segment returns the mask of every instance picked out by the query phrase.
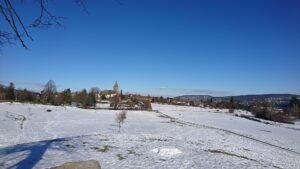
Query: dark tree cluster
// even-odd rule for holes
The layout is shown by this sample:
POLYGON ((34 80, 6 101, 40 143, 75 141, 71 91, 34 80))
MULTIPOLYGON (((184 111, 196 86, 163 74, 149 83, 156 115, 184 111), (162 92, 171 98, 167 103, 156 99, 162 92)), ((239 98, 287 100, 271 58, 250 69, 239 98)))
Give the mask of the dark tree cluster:
POLYGON ((79 107, 85 107, 83 108, 90 107, 94 107, 96 104, 96 95, 99 90, 98 88, 91 88, 91 89, 88 93, 86 89, 81 90, 83 91, 77 92, 75 93, 73 98, 74 102, 76 102, 77 103, 79 107))
POLYGON ((300 118, 300 102, 297 97, 292 97, 289 105, 289 111, 288 109, 289 114, 294 116, 300 118))
POLYGON ((39 93, 27 90, 26 88, 22 90, 18 89, 19 90, 15 89, 15 87, 14 83, 11 82, 8 87, 2 86, 1 84, 0 89, 0 100, 12 101, 25 102, 38 102, 39 94, 39 93))
POLYGON ((72 102, 72 97, 71 90, 69 89, 65 89, 65 90, 57 94, 55 101, 55 104, 58 105, 70 105, 72 102))
POLYGON ((167 103, 167 100, 162 96, 158 97, 152 97, 152 100, 150 100, 154 103, 167 103))
POLYGON ((242 107, 242 105, 235 101, 233 97, 230 97, 229 103, 228 101, 214 102, 212 98, 211 98, 207 100, 201 102, 205 105, 203 106, 208 107, 222 109, 229 109, 229 113, 234 113, 234 110, 237 109, 241 109, 242 107))
POLYGON ((24 90, 21 90, 17 92, 17 99, 15 100, 22 102, 35 102, 39 101, 37 99, 38 94, 37 94, 33 92, 29 91, 25 88, 24 90))
POLYGON ((240 109, 241 109, 251 112, 255 115, 256 118, 264 119, 265 120, 269 120, 277 122, 288 123, 292 123, 292 118, 291 120, 289 113, 288 114, 287 110, 281 110, 275 107, 275 105, 267 102, 255 102, 247 106, 245 106, 241 105, 240 109))
POLYGON ((5 101, 12 101, 25 102, 38 103, 54 105, 70 105, 73 103, 71 102, 76 102, 79 107, 95 107, 96 103, 96 98, 100 90, 99 89, 95 87, 91 88, 89 92, 85 89, 81 91, 72 93, 71 89, 66 89, 60 92, 57 91, 57 88, 55 83, 53 80, 49 80, 44 86, 44 88, 40 93, 27 90, 26 88, 22 90, 16 90, 14 84, 10 82, 9 86, 0 85, 0 100, 5 101))
POLYGON ((13 83, 10 83, 8 88, 6 90, 6 94, 5 95, 7 100, 14 101, 16 99, 15 94, 15 87, 13 83))
POLYGON ((44 90, 41 92, 42 102, 42 103, 46 104, 59 105, 71 105, 73 101, 77 103, 79 107, 91 107, 95 106, 96 102, 96 95, 99 91, 99 89, 95 87, 91 88, 89 92, 85 89, 79 92, 76 92, 72 94, 71 89, 66 89, 61 92, 57 92, 56 86, 54 82, 54 81, 51 80, 45 84, 44 90))

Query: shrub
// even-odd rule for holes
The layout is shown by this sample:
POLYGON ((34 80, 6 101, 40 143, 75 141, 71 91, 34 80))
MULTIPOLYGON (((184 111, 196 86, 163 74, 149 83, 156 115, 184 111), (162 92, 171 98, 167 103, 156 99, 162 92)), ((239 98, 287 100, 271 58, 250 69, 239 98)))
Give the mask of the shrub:
POLYGON ((145 106, 146 111, 147 110, 152 110, 151 100, 150 102, 150 100, 146 100, 143 102, 145 106))
POLYGON ((111 107, 114 107, 112 108, 117 109, 120 102, 120 99, 118 95, 115 95, 111 100, 111 107))
POLYGON ((101 100, 107 100, 106 95, 102 94, 104 95, 101 95, 101 100))
POLYGON ((273 114, 271 117, 272 120, 276 122, 286 123, 293 124, 293 123, 289 117, 290 116, 286 113, 280 112, 279 113, 273 114))
POLYGON ((255 117, 267 120, 271 120, 271 112, 270 112, 266 109, 257 109, 259 110, 254 111, 255 115, 255 117))
POLYGON ((292 123, 290 118, 288 114, 288 113, 281 112, 275 109, 271 108, 264 107, 262 108, 256 108, 251 111, 255 113, 255 117, 267 120, 276 121, 274 122, 288 123, 292 123))

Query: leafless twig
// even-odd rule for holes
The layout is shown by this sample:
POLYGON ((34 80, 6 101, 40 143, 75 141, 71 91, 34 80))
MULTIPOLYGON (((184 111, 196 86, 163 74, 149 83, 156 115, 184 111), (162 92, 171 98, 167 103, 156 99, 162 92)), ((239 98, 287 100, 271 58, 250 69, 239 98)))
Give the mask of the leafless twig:
MULTIPOLYGON (((26 43, 26 39, 27 40, 33 41, 33 37, 29 34, 29 28, 42 28, 59 27, 63 27, 63 23, 64 17, 56 16, 52 14, 48 8, 48 3, 52 0, 32 0, 33 3, 37 4, 37 8, 40 10, 38 17, 31 23, 27 27, 23 19, 16 9, 14 4, 9 0, 0 0, 0 13, 3 17, 6 24, 9 30, 3 30, 3 28, 0 28, 0 47, 6 44, 14 44, 13 41, 19 41, 25 49, 29 49, 26 43)), ((73 0, 73 2, 83 9, 83 11, 87 12, 86 6, 83 0, 73 0)), ((20 0, 21 3, 24 0, 20 0)))

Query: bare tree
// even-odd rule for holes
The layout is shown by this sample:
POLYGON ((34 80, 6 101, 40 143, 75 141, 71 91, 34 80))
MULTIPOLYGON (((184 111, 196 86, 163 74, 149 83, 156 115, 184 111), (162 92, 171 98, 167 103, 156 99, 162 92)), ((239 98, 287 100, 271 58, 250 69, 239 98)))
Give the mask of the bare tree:
POLYGON ((115 119, 118 124, 119 129, 119 133, 120 131, 122 122, 123 124, 124 122, 127 117, 127 112, 123 110, 123 111, 120 112, 116 114, 116 119, 115 119))
MULTIPOLYGON (((5 44, 14 44, 14 41, 19 41, 24 48, 29 49, 25 42, 27 40, 33 41, 33 37, 29 34, 29 28, 40 28, 61 27, 62 25, 63 17, 53 15, 48 8, 48 4, 53 0, 31 0, 34 5, 39 9, 39 13, 35 19, 30 23, 25 23, 22 17, 16 9, 15 7, 15 3, 19 3, 22 4, 24 0, 19 0, 12 3, 11 0, 0 0, 0 12, 3 17, 6 24, 9 30, 3 30, 3 28, 0 28, 0 48, 5 44)), ((71 0, 79 6, 85 11, 86 11, 85 3, 81 0, 71 0)))
POLYGON ((43 99, 44 103, 49 103, 54 104, 55 99, 55 95, 57 91, 56 88, 56 86, 53 80, 49 80, 44 87, 44 90, 42 91, 43 99))

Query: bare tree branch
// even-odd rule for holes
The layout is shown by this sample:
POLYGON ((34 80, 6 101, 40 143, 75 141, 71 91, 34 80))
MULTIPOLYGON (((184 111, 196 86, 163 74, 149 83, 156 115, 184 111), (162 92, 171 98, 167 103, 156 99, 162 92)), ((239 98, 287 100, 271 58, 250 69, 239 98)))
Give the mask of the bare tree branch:
POLYGON ((84 0, 74 0, 74 1, 84 12, 88 13, 88 11, 85 4, 84 0))
POLYGON ((27 37, 31 40, 33 40, 33 39, 29 34, 22 21, 20 17, 9 1, 10 0, 5 0, 9 7, 13 13, 12 15, 14 15, 17 19, 17 20, 21 26, 27 37))
POLYGON ((46 8, 45 2, 46 4, 45 0, 40 0, 36 1, 38 2, 40 9, 40 14, 38 18, 30 25, 30 27, 39 28, 48 28, 52 26, 62 27, 63 25, 61 20, 65 18, 61 17, 55 16, 46 8))
MULTIPOLYGON (((25 49, 29 49, 26 44, 25 40, 28 39, 32 41, 33 41, 33 39, 29 32, 29 28, 49 28, 54 26, 57 27, 63 27, 63 17, 56 16, 54 15, 48 10, 47 5, 48 1, 46 0, 33 0, 33 2, 36 2, 39 10, 40 11, 38 16, 27 28, 21 17, 15 8, 14 4, 11 3, 11 0, 0 0, 0 13, 3 17, 7 25, 10 30, 4 30, 0 27, 0 47, 1 47, 6 44, 14 44, 11 42, 15 41, 19 41, 21 44, 25 49)), ((83 0, 72 0, 72 1, 86 12, 87 12, 87 9, 83 0)), ((24 0, 20 0, 21 4, 24 0)))
POLYGON ((15 43, 11 42, 15 40, 15 39, 12 35, 11 33, 7 32, 0 31, 0 47, 4 45, 4 44, 8 44, 11 45, 15 43))
MULTIPOLYGON (((6 9, 1 3, 0 6, 0 10, 5 19, 10 27, 13 31, 17 39, 21 42, 22 46, 26 49, 28 49, 28 48, 25 44, 23 39, 15 23, 15 22, 12 12, 10 11, 11 9, 7 7, 7 2, 6 5, 6 9), (7 11, 9 12, 6 12, 7 11)), ((4 36, 3 38, 5 38, 4 36)))

